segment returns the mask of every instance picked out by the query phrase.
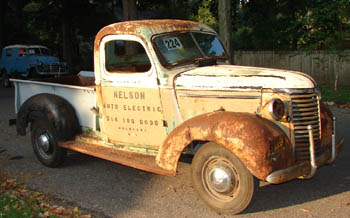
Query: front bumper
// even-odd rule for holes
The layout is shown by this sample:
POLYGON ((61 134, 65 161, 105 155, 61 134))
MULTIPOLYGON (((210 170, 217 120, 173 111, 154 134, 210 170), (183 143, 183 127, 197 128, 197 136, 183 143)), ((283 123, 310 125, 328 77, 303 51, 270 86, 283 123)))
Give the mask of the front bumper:
MULTIPOLYGON (((312 135, 312 128, 310 125, 309 129, 310 153, 310 162, 306 161, 285 169, 278 170, 273 172, 265 178, 267 182, 273 184, 278 184, 289 181, 296 178, 305 179, 311 178, 315 175, 317 168, 323 165, 328 163, 328 164, 333 162, 338 154, 342 149, 344 145, 344 139, 341 139, 339 143, 335 144, 335 134, 333 131, 332 140, 332 147, 316 158, 314 148, 314 141, 312 135)), ((334 119, 333 129, 335 130, 335 117, 334 119)))

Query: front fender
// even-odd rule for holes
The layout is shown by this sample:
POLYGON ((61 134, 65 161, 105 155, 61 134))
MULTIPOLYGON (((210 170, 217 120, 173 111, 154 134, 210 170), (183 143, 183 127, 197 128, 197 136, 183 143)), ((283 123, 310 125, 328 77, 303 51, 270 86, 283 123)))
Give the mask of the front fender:
POLYGON ((168 136, 161 147, 157 155, 156 160, 158 165, 163 168, 172 171, 176 174, 176 169, 179 158, 183 149, 193 141, 197 140, 202 141, 211 141, 223 146, 234 153, 250 171, 256 177, 263 180, 273 171, 279 169, 292 165, 292 146, 286 134, 275 124, 268 120, 249 113, 227 112, 214 112, 203 114, 190 119, 184 122, 173 130, 168 136), (275 153, 271 147, 282 140, 283 144, 278 153, 275 153))

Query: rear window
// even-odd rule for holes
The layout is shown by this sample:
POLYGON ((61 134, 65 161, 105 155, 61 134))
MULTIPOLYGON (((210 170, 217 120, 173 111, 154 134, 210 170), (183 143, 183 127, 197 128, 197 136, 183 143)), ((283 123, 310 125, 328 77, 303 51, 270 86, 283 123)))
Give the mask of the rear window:
POLYGON ((150 70, 151 64, 149 59, 145 50, 141 44, 135 41, 119 40, 112 40, 105 44, 106 70, 111 73, 133 73, 146 72, 150 70))

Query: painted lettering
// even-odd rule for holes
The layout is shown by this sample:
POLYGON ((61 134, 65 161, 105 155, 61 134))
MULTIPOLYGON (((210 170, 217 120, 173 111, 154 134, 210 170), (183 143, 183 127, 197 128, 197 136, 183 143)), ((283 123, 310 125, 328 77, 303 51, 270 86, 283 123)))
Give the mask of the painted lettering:
POLYGON ((156 120, 140 120, 139 124, 142 125, 157 126, 159 125, 159 122, 156 120))
POLYGON ((135 123, 134 119, 130 118, 123 118, 123 123, 132 124, 134 124, 135 123))
MULTIPOLYGON (((131 105, 123 105, 123 107, 122 107, 124 111, 129 111, 142 112, 140 111, 145 112, 162 112, 162 108, 160 106, 156 107, 150 106, 131 105)), ((118 107, 116 104, 115 108, 117 109, 118 107)))
POLYGON ((116 104, 106 104, 106 103, 102 106, 106 109, 114 109, 118 110, 118 105, 116 104))
POLYGON ((118 118, 117 117, 107 116, 106 117, 106 121, 109 122, 118 122, 118 118))
POLYGON ((145 92, 133 92, 129 91, 131 92, 119 91, 114 91, 114 98, 123 99, 128 100, 126 99, 141 100, 145 100, 145 92))

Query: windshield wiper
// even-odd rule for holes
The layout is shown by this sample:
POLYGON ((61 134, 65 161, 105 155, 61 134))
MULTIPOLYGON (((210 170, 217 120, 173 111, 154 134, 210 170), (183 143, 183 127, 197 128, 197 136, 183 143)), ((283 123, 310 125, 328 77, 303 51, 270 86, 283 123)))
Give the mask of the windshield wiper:
POLYGON ((217 65, 217 58, 215 57, 204 57, 200 58, 197 58, 195 62, 196 66, 201 67, 206 66, 210 66, 217 65))

